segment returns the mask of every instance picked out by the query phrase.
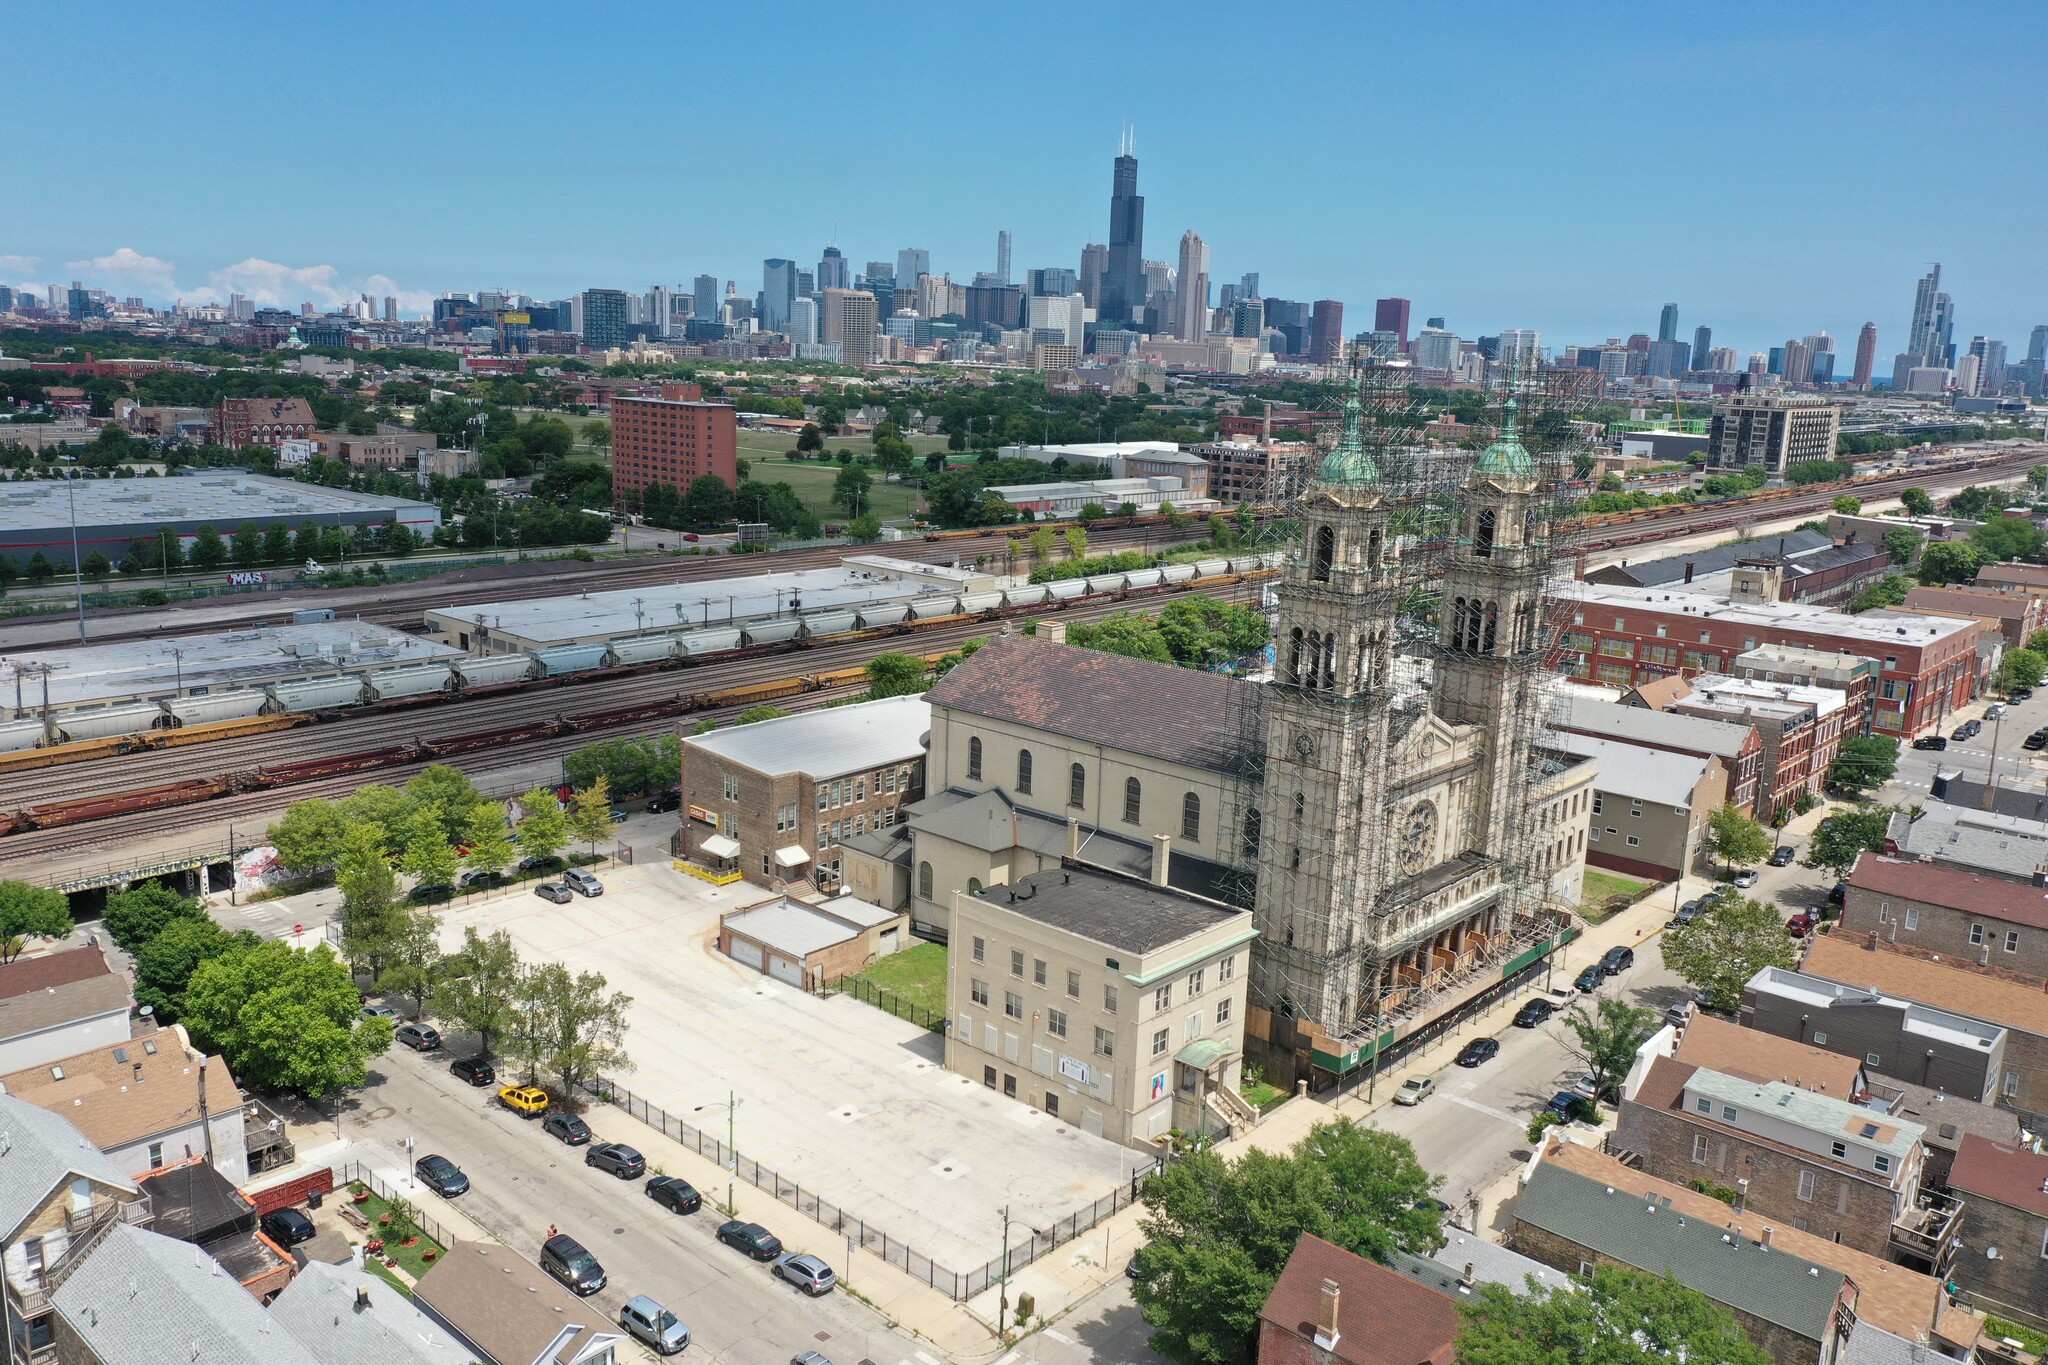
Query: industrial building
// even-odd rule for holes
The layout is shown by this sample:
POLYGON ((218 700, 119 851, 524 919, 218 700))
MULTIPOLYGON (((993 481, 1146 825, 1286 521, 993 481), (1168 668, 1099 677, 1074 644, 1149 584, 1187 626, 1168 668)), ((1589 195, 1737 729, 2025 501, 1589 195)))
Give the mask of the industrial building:
POLYGON ((97 551, 117 565, 138 542, 147 542, 161 531, 172 531, 188 547, 205 525, 226 539, 242 526, 375 527, 395 522, 426 538, 440 525, 439 510, 432 502, 367 494, 290 480, 231 471, 210 471, 162 478, 35 480, 0 483, 0 555, 25 566, 37 553, 66 572, 74 567, 73 548, 82 561, 97 551))

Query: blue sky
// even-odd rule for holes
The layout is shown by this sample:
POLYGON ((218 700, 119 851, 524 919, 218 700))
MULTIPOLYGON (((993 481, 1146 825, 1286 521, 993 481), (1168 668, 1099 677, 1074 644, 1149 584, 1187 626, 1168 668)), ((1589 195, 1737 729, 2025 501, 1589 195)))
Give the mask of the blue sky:
POLYGON ((1135 119, 1150 257, 1169 260, 1186 227, 1208 239, 1217 284, 1257 269, 1268 295, 1345 300, 1350 331, 1369 325, 1373 298, 1401 294, 1464 336, 1533 325, 1551 346, 1653 330, 1663 301, 1745 351, 1825 328, 1846 356, 1863 321, 1878 323, 1882 373, 1903 337, 1915 278, 1936 259, 1957 302, 1957 334, 2001 336, 2015 352, 2048 313, 2048 274, 2038 263, 2048 192, 2027 163, 2047 67, 2036 6, 1736 5, 1106 4, 390 4, 356 0, 334 6, 121 3, 11 8, 0 104, 0 281, 78 279, 155 301, 243 292, 284 302, 504 286, 550 298, 593 285, 642 289, 711 272, 752 292, 768 255, 810 262, 835 238, 856 268, 916 244, 959 281, 993 265, 995 231, 1013 231, 1016 267, 1077 264, 1082 243, 1105 238, 1110 168, 1121 119, 1135 119))

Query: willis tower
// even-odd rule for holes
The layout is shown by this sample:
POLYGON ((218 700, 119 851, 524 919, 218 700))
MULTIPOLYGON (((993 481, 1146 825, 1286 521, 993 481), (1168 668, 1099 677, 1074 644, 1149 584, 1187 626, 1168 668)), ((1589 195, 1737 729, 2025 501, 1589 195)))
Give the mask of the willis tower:
POLYGON ((1142 250, 1144 199, 1137 192, 1137 161, 1134 154, 1134 131, 1126 126, 1115 163, 1108 244, 1108 261, 1101 288, 1099 318, 1105 324, 1128 323, 1142 317, 1145 300, 1142 250))

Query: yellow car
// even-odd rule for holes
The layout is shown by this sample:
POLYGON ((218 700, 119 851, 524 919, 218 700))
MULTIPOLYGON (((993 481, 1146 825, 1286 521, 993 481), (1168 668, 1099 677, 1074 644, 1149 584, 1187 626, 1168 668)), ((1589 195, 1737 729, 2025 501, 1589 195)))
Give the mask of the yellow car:
POLYGON ((548 1111, 550 1102, 546 1091, 534 1086, 513 1086, 500 1089, 498 1098, 506 1107, 525 1117, 536 1117, 548 1111))

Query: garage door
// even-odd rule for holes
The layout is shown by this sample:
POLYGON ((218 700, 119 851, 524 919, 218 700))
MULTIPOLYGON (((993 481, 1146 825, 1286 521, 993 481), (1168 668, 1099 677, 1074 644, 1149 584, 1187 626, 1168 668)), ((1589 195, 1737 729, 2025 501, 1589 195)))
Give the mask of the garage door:
POLYGON ((768 960, 768 969, 771 976, 793 986, 803 987, 803 971, 800 964, 775 954, 770 954, 768 960))
POLYGON ((763 951, 760 945, 737 937, 729 939, 731 946, 731 955, 735 960, 758 970, 763 966, 763 951))

